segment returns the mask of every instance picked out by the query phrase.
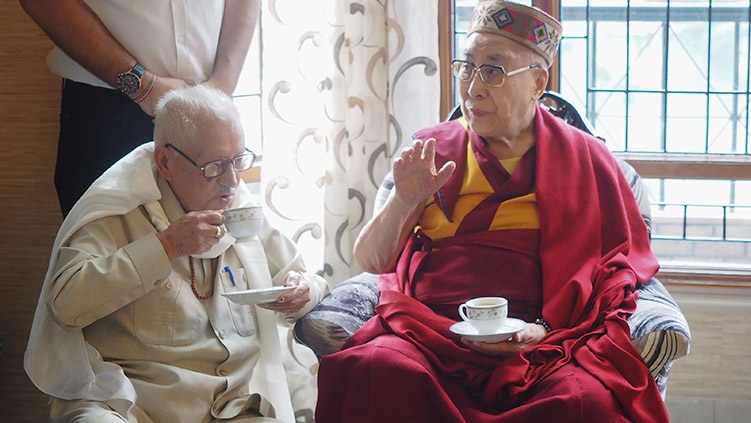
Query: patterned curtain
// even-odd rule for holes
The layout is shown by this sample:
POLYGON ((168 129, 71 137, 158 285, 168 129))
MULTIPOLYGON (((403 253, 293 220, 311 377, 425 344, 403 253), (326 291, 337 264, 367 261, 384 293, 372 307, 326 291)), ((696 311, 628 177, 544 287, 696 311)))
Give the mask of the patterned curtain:
POLYGON ((333 286, 360 271, 352 256, 353 241, 372 214, 373 202, 378 185, 390 169, 394 156, 409 142, 413 131, 439 122, 438 0, 318 0, 268 0, 263 7, 262 16, 263 164, 261 191, 268 215, 274 224, 298 243, 309 269, 319 271, 333 286))

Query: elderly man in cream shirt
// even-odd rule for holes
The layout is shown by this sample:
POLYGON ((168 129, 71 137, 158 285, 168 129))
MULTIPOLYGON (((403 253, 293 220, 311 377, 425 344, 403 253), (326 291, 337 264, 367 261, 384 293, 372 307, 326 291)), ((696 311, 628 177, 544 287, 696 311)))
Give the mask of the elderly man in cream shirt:
POLYGON ((38 388, 51 396, 51 421, 56 422, 234 422, 295 421, 282 361, 277 325, 292 322, 312 308, 329 290, 324 280, 306 271, 295 245, 265 221, 258 236, 237 240, 224 231, 222 210, 253 202, 240 174, 252 165, 254 157, 246 148, 238 111, 227 95, 202 85, 169 92, 157 106, 155 140, 135 150, 112 167, 92 185, 64 221, 53 247, 50 264, 36 311, 25 359, 25 369, 38 388), (261 305, 236 304, 220 294, 277 285, 296 285, 296 289, 279 297, 276 303, 261 305))

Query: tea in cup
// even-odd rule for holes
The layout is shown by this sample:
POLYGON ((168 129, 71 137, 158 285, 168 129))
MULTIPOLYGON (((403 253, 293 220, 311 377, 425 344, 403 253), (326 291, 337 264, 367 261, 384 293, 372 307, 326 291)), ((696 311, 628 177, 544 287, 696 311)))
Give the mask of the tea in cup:
POLYGON ((237 239, 255 237, 262 227, 263 217, 262 207, 259 203, 250 206, 225 210, 223 213, 225 225, 229 233, 237 239))
POLYGON ((469 300, 459 306, 459 313, 463 320, 467 322, 472 326, 480 333, 493 333, 502 327, 507 317, 508 311, 508 300, 502 297, 477 297, 469 300))

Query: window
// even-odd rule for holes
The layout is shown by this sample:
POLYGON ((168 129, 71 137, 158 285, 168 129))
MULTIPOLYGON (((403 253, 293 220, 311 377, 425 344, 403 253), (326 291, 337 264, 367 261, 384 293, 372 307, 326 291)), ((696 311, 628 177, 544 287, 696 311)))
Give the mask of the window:
MULTIPOLYGON (((751 8, 748 1, 685 0, 680 2, 667 0, 591 0, 551 1, 536 1, 537 6, 560 18, 565 28, 558 61, 551 70, 551 89, 559 92, 583 111, 612 151, 626 159, 639 171, 649 188, 653 219, 653 248, 663 264, 685 267, 699 263, 704 267, 743 269, 750 270, 751 242, 751 146, 749 139, 749 45, 751 8)), ((464 42, 474 0, 455 0, 453 12, 454 44, 446 47, 456 55, 464 42)), ((456 102, 455 97, 444 101, 456 102)))
POLYGON ((257 183, 260 179, 260 164, 263 155, 262 136, 263 128, 262 124, 261 103, 262 99, 261 90, 261 54, 262 36, 259 30, 260 22, 256 27, 238 84, 233 94, 233 100, 240 112, 245 134, 246 147, 253 151, 257 156, 257 164, 250 170, 243 173, 243 180, 257 182, 248 186, 256 190, 260 187, 257 183))

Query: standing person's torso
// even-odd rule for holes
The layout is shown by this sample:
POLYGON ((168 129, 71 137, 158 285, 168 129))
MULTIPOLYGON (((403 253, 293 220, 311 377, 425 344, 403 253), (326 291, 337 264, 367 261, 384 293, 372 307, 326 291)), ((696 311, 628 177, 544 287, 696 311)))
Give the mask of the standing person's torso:
MULTIPOLYGON (((204 0, 198 1, 176 0, 85 0, 86 4, 92 9, 118 42, 149 70, 158 75, 182 79, 189 83, 199 83, 208 79, 213 69, 222 24, 224 9, 224 0, 204 0)), ((96 86, 111 88, 110 86, 93 75, 56 47, 46 59, 51 72, 64 78, 96 86)))

